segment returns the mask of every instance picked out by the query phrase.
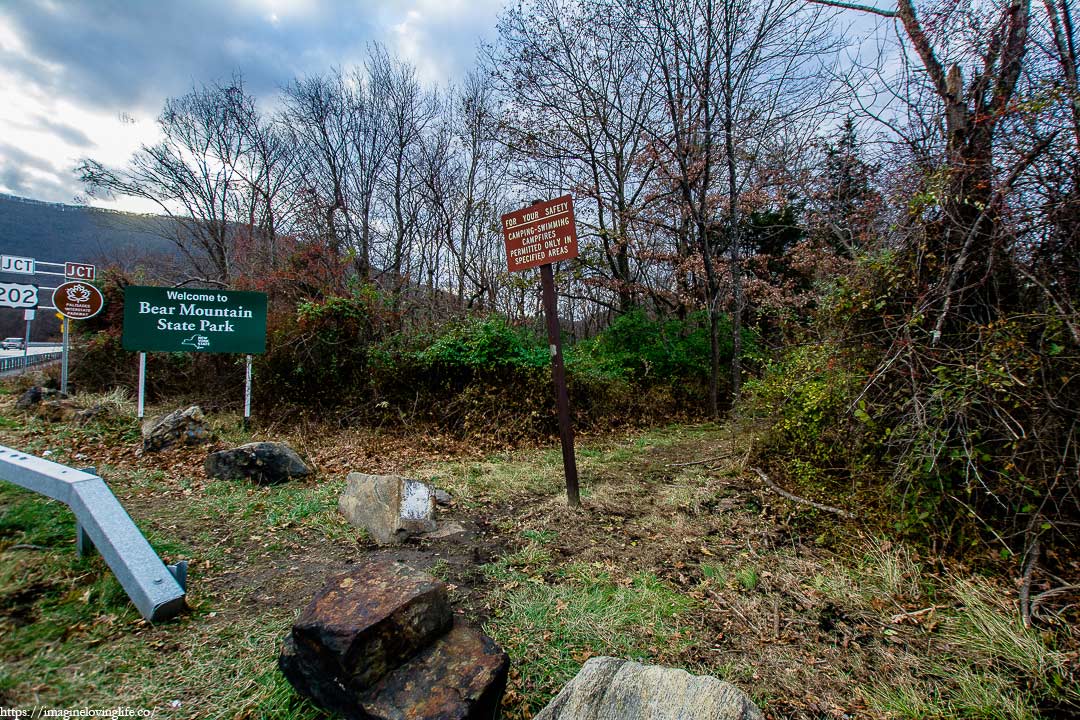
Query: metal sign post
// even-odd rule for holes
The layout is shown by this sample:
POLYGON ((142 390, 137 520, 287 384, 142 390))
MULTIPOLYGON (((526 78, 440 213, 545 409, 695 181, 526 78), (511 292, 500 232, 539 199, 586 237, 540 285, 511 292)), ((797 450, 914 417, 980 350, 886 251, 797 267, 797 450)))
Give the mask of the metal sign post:
POLYGON ((577 257, 578 249, 572 198, 568 195, 549 201, 534 201, 532 206, 501 216, 507 255, 508 269, 512 272, 540 266, 542 298, 552 360, 552 375, 555 388, 568 504, 572 507, 580 507, 580 495, 563 355, 552 264, 557 261, 577 257))
POLYGON ((251 402, 252 378, 252 355, 248 354, 246 358, 245 385, 244 415, 243 420, 243 425, 244 431, 248 429, 249 425, 251 402))
POLYGON ((70 322, 67 316, 65 315, 62 322, 62 337, 63 335, 62 354, 61 385, 61 393, 66 394, 68 390, 69 351, 70 322))
POLYGON ((139 352, 139 359, 138 382, 138 393, 137 416, 140 420, 144 417, 145 403, 145 386, 146 364, 146 352, 139 352))
POLYGON ((570 419, 568 393, 563 356, 552 265, 546 264, 540 267, 543 303, 552 360, 552 373, 556 394, 568 504, 573 507, 580 507, 580 500, 573 431, 570 419))
POLYGON ((26 324, 24 344, 24 367, 28 366, 28 353, 31 335, 31 324, 36 314, 35 309, 24 309, 24 317, 26 324))

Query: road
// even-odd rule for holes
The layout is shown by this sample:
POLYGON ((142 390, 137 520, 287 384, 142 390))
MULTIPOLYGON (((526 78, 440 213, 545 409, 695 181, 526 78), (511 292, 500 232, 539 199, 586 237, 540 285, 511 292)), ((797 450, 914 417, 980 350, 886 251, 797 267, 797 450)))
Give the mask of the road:
MULTIPOLYGON (((41 346, 31 345, 28 355, 33 355, 54 352, 60 352, 63 347, 59 344, 54 345, 49 345, 41 346)), ((0 350, 0 357, 23 356, 23 350, 0 350)))

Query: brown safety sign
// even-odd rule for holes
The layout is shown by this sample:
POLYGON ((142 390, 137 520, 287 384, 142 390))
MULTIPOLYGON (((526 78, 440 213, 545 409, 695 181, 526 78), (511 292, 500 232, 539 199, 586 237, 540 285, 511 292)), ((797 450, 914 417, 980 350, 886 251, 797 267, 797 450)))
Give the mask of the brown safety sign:
POLYGON ((501 216, 509 272, 519 271, 577 257, 578 247, 572 197, 567 195, 556 199, 536 204, 501 216))

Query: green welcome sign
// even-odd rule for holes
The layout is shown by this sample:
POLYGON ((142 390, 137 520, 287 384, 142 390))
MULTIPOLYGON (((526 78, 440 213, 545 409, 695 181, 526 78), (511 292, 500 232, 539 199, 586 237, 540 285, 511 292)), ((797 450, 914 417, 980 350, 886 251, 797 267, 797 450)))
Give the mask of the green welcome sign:
POLYGON ((142 352, 192 352, 258 354, 265 353, 267 316, 267 296, 263 293, 225 290, 213 290, 134 286, 128 286, 125 290, 124 306, 123 345, 125 349, 142 352))

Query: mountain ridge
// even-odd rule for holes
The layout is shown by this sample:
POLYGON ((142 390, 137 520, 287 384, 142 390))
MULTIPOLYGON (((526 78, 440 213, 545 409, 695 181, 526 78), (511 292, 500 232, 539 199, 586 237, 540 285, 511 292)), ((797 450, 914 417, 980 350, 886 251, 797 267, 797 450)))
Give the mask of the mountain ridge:
MULTIPOLYGON (((139 266, 158 267, 175 264, 179 249, 164 234, 174 223, 167 217, 79 205, 49 202, 0 193, 0 254, 34 258, 37 263, 77 262, 95 264, 99 274, 110 265, 129 271, 139 266)), ((0 273, 0 282, 38 285, 40 298, 46 296, 64 279, 55 275, 0 273)), ((22 309, 0 308, 0 336, 22 336, 25 330, 22 309)), ((34 340, 43 340, 55 336, 59 326, 51 311, 39 312, 32 326, 34 340)), ((63 270, 44 266, 37 270, 63 270)))

